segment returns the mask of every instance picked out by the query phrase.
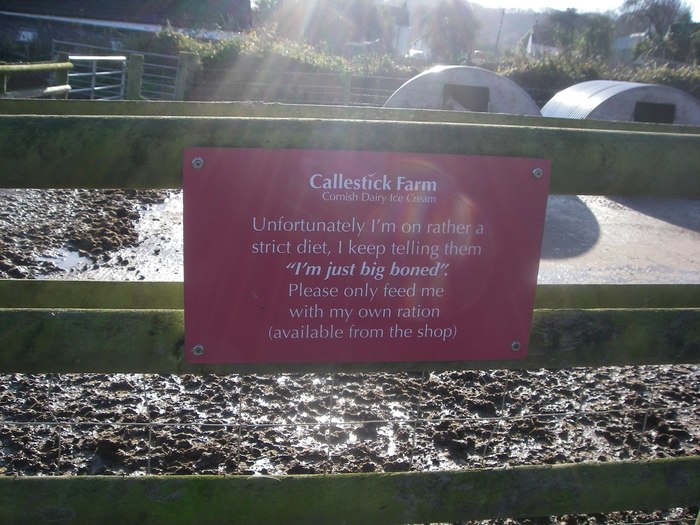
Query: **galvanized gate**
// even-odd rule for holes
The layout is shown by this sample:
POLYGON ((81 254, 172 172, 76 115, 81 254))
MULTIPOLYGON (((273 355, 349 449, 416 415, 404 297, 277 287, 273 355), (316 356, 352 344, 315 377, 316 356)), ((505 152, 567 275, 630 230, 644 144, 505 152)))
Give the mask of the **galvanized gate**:
MULTIPOLYGON (((131 55, 136 54, 144 56, 141 92, 143 98, 149 100, 175 100, 178 70, 180 61, 178 56, 165 55, 134 50, 113 49, 105 47, 89 45, 66 41, 54 40, 52 44, 52 56, 56 57, 59 53, 80 56, 131 55)), ((93 77, 86 75, 87 78, 95 78, 90 64, 87 70, 83 69, 83 73, 93 73, 93 77)), ((89 89, 89 85, 83 87, 89 89)))

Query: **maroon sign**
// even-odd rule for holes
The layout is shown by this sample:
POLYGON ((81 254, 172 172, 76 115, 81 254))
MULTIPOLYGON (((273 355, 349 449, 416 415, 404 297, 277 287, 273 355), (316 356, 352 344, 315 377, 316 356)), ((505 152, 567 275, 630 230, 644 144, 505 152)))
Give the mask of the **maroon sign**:
POLYGON ((265 363, 434 361, 518 359, 527 355, 551 166, 547 160, 388 152, 191 148, 184 153, 185 326, 186 359, 193 363, 265 363))

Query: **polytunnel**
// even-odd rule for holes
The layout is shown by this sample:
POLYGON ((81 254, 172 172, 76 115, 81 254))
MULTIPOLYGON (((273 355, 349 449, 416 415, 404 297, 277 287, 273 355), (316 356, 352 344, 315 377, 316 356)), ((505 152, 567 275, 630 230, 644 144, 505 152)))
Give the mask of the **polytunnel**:
POLYGON ((532 98, 520 87, 505 77, 485 69, 468 66, 436 66, 410 79, 392 94, 385 104, 385 107, 452 110, 541 116, 540 110, 532 98))
POLYGON ((546 117, 656 123, 688 125, 700 125, 700 101, 684 91, 672 87, 650 84, 619 81, 598 80, 579 83, 557 93, 542 109, 542 115, 546 117))

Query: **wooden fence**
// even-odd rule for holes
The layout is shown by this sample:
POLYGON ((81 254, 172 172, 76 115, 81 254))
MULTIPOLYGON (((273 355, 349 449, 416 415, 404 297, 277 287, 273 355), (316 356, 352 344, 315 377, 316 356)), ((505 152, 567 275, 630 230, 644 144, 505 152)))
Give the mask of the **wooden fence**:
MULTIPOLYGON (((150 72, 144 74, 144 55, 133 53, 127 56, 101 55, 70 55, 65 52, 58 52, 56 61, 19 64, 0 64, 0 99, 15 99, 68 98, 72 92, 80 98, 119 100, 147 100, 154 95, 163 96, 159 91, 163 86, 158 86, 155 73, 150 72), (14 77, 31 77, 35 77, 34 84, 38 82, 43 85, 9 90, 10 79, 14 77), (98 67, 97 64, 111 63, 120 63, 119 67, 98 67), (89 63, 87 71, 84 64, 89 63)), ((195 74, 199 67, 199 58, 197 54, 182 52, 177 58, 177 67, 172 67, 173 73, 167 88, 172 92, 167 96, 174 100, 184 100, 187 92, 190 88, 195 74)))
MULTIPOLYGON (((429 111, 299 107, 275 105, 105 102, 101 103, 50 101, 4 101, 0 102, 0 171, 3 188, 180 188, 183 149, 190 146, 370 150, 549 158, 552 162, 552 194, 641 195, 700 199, 700 129, 636 124, 607 124, 429 111)), ((544 465, 458 471, 274 476, 0 477, 0 522, 5 523, 380 523, 418 523, 697 506, 700 502, 700 455, 672 459, 544 465)), ((314 371, 563 368, 582 366, 700 363, 700 285, 636 285, 620 286, 554 285, 538 287, 529 354, 525 360, 446 363, 406 363, 390 365, 309 365, 254 367, 186 364, 183 354, 182 283, 73 282, 0 280, 0 372, 42 373, 127 372, 140 373, 240 373, 244 371, 314 371)))
POLYGON ((64 60, 53 62, 6 64, 0 65, 0 98, 16 98, 67 97, 71 89, 68 80, 69 71, 73 68, 73 64, 68 61, 66 56, 64 60), (48 78, 41 78, 41 86, 37 87, 38 81, 30 82, 31 87, 25 87, 17 89, 9 89, 11 77, 26 77, 47 76, 50 74, 54 75, 52 85, 48 85, 48 78))
POLYGON ((269 68, 249 69, 237 67, 227 71, 209 70, 194 82, 187 96, 187 100, 214 101, 243 101, 280 102, 290 104, 310 104, 368 106, 382 106, 393 93, 411 77, 398 77, 362 75, 346 73, 293 72, 273 70, 269 68))

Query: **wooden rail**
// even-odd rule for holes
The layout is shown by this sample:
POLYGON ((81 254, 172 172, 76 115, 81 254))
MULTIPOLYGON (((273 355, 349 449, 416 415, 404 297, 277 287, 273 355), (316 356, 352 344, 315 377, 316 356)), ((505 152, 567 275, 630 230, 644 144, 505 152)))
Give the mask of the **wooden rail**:
POLYGON ((65 61, 58 62, 45 62, 21 64, 0 64, 0 74, 1 84, 0 99, 52 97, 56 98, 61 97, 66 98, 71 89, 67 77, 68 73, 73 67, 72 63, 65 61), (8 91, 8 80, 13 75, 42 74, 45 73, 53 73, 55 76, 54 81, 56 85, 30 88, 13 91, 8 91))
POLYGON ((0 148, 4 153, 0 163, 5 187, 26 188, 76 187, 93 188, 127 187, 132 188, 172 188, 181 186, 182 151, 186 146, 332 149, 392 151, 551 158, 553 174, 550 187, 551 193, 568 194, 630 195, 700 198, 700 134, 652 133, 573 128, 378 120, 307 119, 238 117, 181 117, 0 115, 0 148), (101 161, 87 166, 84 158, 98 151, 101 161))
MULTIPOLYGON (((700 199, 700 132, 697 128, 568 122, 529 118, 399 110, 299 107, 273 105, 100 103, 98 108, 84 103, 0 101, 0 171, 5 188, 180 188, 183 147, 195 146, 415 151, 430 153, 542 157, 552 159, 551 192, 567 194, 648 195, 700 199)), ((264 477, 152 476, 141 478, 99 477, 0 478, 0 522, 15 523, 243 523, 410 523, 697 506, 700 502, 700 456, 668 459, 441 472, 264 477)), ((0 280, 0 372, 104 372, 215 373, 257 371, 433 370, 451 368, 528 368, 670 363, 700 363, 700 285, 539 286, 528 357, 520 361, 259 367, 187 365, 183 357, 182 283, 115 283, 0 280)))
POLYGON ((622 509, 656 509, 695 505, 700 491, 700 456, 668 460, 517 467, 505 469, 479 469, 454 472, 419 472, 376 474, 270 476, 153 476, 147 477, 93 476, 0 478, 0 522, 18 525, 44 523, 92 524, 97 523, 137 523, 144 525, 285 523, 290 524, 383 524, 453 522, 475 519, 537 516, 545 509, 552 514, 607 512, 622 509))

